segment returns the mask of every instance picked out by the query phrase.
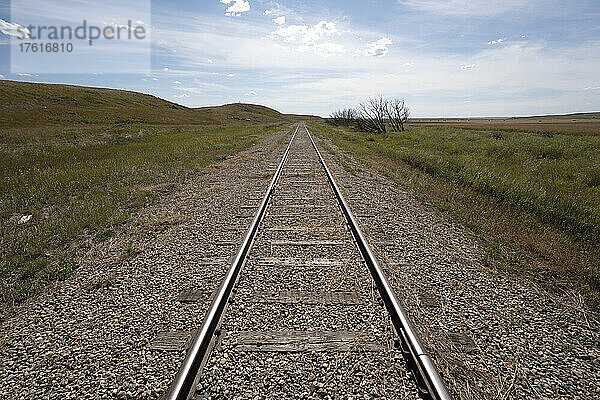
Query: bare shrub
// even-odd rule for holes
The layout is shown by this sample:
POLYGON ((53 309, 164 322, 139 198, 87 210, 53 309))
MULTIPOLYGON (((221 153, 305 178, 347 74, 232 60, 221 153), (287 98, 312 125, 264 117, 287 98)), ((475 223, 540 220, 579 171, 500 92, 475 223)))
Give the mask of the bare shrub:
POLYGON ((333 112, 328 120, 329 123, 338 126, 354 127, 361 131, 378 134, 385 133, 389 130, 393 132, 405 131, 405 125, 410 115, 410 111, 403 100, 397 98, 391 99, 385 99, 382 95, 370 98, 366 102, 360 103, 357 109, 345 109, 333 112))
POLYGON ((410 111, 406 105, 404 100, 400 100, 399 98, 395 98, 387 101, 386 104, 386 112, 388 120, 393 132, 405 131, 405 125, 407 122, 410 115, 410 111))
POLYGON ((334 125, 341 126, 353 126, 357 117, 355 109, 345 109, 336 111, 332 113, 328 121, 334 125))

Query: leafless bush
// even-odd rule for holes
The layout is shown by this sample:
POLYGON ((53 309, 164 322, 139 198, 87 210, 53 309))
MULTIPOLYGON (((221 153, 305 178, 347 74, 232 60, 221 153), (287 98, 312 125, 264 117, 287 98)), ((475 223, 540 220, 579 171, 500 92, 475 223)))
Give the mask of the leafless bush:
POLYGON ((358 113, 357 126, 361 131, 372 133, 385 133, 387 130, 385 121, 386 115, 387 101, 381 96, 378 97, 370 98, 367 102, 361 103, 358 108, 357 115, 358 113))
POLYGON ((405 131, 405 125, 410 115, 410 111, 406 105, 404 100, 396 99, 391 99, 386 102, 386 113, 393 132, 405 131))
POLYGON ((340 126, 350 126, 354 125, 357 117, 355 109, 342 109, 344 110, 339 110, 332 113, 329 119, 329 122, 335 125, 340 126))
POLYGON ((332 113, 328 121, 334 125, 343 126, 352 126, 361 131, 372 133, 386 133, 389 129, 393 132, 404 131, 406 123, 409 117, 410 113, 404 101, 399 99, 386 99, 382 96, 378 96, 369 99, 359 105, 357 109, 346 109, 337 111, 332 113))

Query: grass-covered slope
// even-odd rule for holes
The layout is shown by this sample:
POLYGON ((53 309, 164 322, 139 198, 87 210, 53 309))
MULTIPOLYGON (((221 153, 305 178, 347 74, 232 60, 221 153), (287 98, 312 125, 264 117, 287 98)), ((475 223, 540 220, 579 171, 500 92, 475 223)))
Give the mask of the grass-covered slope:
POLYGON ((239 103, 221 106, 198 108, 188 108, 150 95, 121 90, 53 84, 40 84, 0 80, 0 128, 13 131, 19 128, 52 127, 68 128, 83 127, 87 125, 112 125, 151 124, 155 125, 180 124, 212 125, 229 123, 233 120, 243 120, 250 119, 255 122, 267 122, 278 121, 285 117, 281 113, 263 106, 239 103))
POLYGON ((152 188, 161 184, 182 183, 201 168, 249 147, 264 135, 278 130, 290 120, 276 111, 261 106, 241 104, 195 109, 186 108, 148 95, 116 90, 0 81, 0 304, 22 300, 48 282, 66 277, 78 266, 73 251, 74 245, 84 236, 105 240, 115 226, 128 220, 138 209, 159 196, 152 188), (30 216, 31 220, 20 224, 21 218, 30 216))

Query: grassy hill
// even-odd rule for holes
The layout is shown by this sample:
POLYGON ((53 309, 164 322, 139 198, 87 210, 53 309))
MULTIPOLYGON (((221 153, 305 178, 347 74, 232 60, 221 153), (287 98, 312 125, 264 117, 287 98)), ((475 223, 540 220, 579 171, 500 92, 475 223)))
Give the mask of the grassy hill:
POLYGON ((234 103, 221 106, 207 107, 194 109, 197 113, 214 121, 222 120, 223 118, 230 119, 255 120, 267 121, 280 120, 285 116, 277 111, 267 107, 260 105, 240 103, 234 103))
POLYGON ((214 163, 251 146, 265 136, 279 131, 294 119, 266 107, 247 104, 236 104, 195 109, 185 107, 148 95, 126 91, 72 86, 0 81, 0 240, 0 305, 21 301, 50 282, 68 277, 77 267, 77 260, 74 256, 78 243, 88 240, 106 240, 117 226, 127 221, 144 205, 160 199, 161 194, 150 189, 167 182, 172 188, 183 183, 208 164, 214 163), (19 224, 23 217, 30 220, 19 224))
POLYGON ((125 121, 147 123, 218 123, 229 117, 249 118, 260 121, 281 120, 282 114, 277 111, 263 106, 239 103, 213 107, 189 108, 146 94, 122 90, 55 84, 41 84, 1 80, 0 85, 0 95, 3 100, 0 106, 0 127, 30 126, 35 123, 54 124, 67 122, 71 124, 110 123, 125 121))

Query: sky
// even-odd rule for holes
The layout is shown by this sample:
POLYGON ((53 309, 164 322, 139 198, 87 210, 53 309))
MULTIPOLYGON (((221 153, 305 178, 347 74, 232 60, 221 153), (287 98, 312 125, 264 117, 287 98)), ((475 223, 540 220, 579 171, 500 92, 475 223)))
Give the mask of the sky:
POLYGON ((120 2, 112 0, 100 2, 82 1, 0 0, 0 79, 118 88, 147 93, 190 107, 242 102, 262 104, 284 112, 326 116, 336 109, 355 106, 372 95, 405 98, 413 117, 462 117, 538 115, 600 110, 600 2, 596 0, 569 1, 539 0, 482 1, 478 0, 346 0, 342 1, 186 0, 120 2), (71 58, 55 58, 56 63, 37 61, 30 66, 16 65, 19 55, 11 52, 15 37, 15 24, 26 26, 33 18, 77 22, 81 16, 71 15, 69 2, 83 4, 102 16, 97 23, 110 24, 125 15, 135 15, 134 19, 149 30, 147 47, 112 46, 109 53, 84 62, 81 53, 96 51, 106 44, 101 41, 78 52, 71 58), (147 10, 138 15, 136 9, 147 10))

